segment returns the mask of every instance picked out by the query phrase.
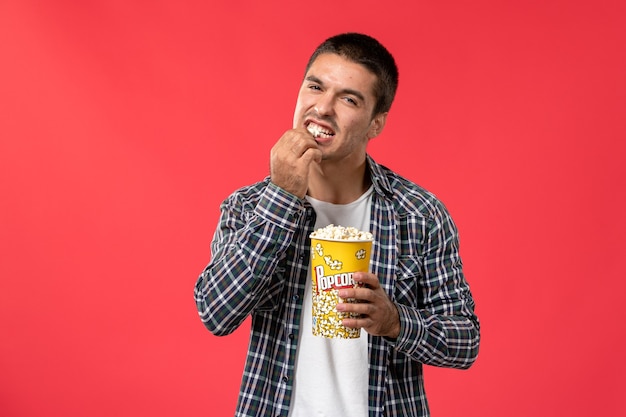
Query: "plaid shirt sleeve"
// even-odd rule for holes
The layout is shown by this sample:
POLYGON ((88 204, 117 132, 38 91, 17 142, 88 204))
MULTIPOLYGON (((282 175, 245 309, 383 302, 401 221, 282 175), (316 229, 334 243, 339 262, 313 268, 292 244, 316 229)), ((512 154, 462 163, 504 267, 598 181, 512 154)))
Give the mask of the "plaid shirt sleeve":
POLYGON ((221 217, 211 245, 212 259, 198 279, 194 291, 194 296, 201 320, 210 331, 218 336, 232 333, 255 310, 270 310, 275 308, 284 284, 274 272, 279 260, 283 257, 290 244, 300 216, 304 209, 301 200, 267 181, 241 190, 231 195, 221 206, 221 217))
POLYGON ((466 369, 470 367, 477 357, 480 337, 478 320, 474 312, 474 302, 463 273, 462 261, 459 255, 458 235, 456 227, 445 207, 437 200, 433 200, 428 216, 408 216, 400 222, 400 226, 408 229, 404 235, 409 240, 401 244, 421 249, 421 253, 406 252, 399 255, 397 288, 404 289, 408 279, 415 281, 419 289, 417 301, 410 304, 404 303, 402 290, 396 293, 398 308, 401 320, 401 332, 395 343, 396 349, 405 353, 415 360, 428 365, 466 369))
POLYGON ((376 274, 387 293, 397 306, 400 315, 401 329, 399 336, 395 339, 370 336, 370 416, 409 416, 426 417, 430 415, 424 387, 422 364, 463 369, 470 367, 477 357, 480 338, 479 321, 474 312, 474 302, 464 275, 459 250, 457 229, 445 207, 434 195, 369 158, 368 162, 376 191, 372 211, 372 231, 376 237, 372 258, 372 272, 376 274))

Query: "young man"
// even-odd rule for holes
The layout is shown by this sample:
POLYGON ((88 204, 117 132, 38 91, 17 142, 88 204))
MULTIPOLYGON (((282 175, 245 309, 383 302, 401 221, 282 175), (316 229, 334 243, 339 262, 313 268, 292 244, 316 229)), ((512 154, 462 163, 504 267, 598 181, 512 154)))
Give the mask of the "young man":
POLYGON ((367 153, 368 141, 381 133, 397 88, 398 74, 394 59, 378 41, 366 35, 352 33, 335 36, 322 43, 311 56, 297 100, 292 129, 282 134, 270 152, 270 177, 235 192, 221 205, 221 218, 212 243, 212 260, 197 280, 195 298, 202 322, 217 336, 232 333, 248 316, 252 316, 250 342, 237 409, 236 416, 429 416, 423 383, 422 364, 466 369, 476 360, 479 344, 479 324, 459 256, 457 230, 445 207, 430 193, 375 162, 367 153), (363 284, 362 288, 341 289, 340 297, 358 299, 360 303, 338 305, 337 310, 360 313, 359 319, 344 319, 344 326, 363 329, 360 339, 329 339, 311 335, 310 251, 309 233, 330 223, 371 231, 375 238, 370 273, 354 273, 354 280, 363 284))

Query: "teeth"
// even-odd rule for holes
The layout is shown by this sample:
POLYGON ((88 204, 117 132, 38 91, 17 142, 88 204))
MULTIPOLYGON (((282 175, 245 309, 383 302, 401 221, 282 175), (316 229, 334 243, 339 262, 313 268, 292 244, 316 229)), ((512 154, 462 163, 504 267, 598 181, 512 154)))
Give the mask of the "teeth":
POLYGON ((307 130, 316 138, 320 136, 321 134, 321 128, 318 126, 313 124, 309 124, 307 127, 307 130))
POLYGON ((316 138, 320 137, 323 135, 328 137, 332 136, 332 132, 324 130, 321 126, 320 126, 316 124, 312 123, 307 126, 307 130, 316 138))

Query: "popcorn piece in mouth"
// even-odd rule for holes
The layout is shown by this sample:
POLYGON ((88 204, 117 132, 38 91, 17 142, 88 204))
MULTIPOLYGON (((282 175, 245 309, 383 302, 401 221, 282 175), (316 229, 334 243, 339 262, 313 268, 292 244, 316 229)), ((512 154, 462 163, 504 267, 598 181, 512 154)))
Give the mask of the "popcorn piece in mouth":
POLYGON ((373 240, 373 235, 369 232, 361 231, 356 228, 330 224, 323 228, 318 229, 311 234, 310 237, 324 239, 357 241, 364 240, 373 240))
POLYGON ((323 136, 326 137, 330 137, 334 135, 335 134, 330 131, 329 131, 314 123, 310 123, 307 127, 307 130, 316 138, 323 136))

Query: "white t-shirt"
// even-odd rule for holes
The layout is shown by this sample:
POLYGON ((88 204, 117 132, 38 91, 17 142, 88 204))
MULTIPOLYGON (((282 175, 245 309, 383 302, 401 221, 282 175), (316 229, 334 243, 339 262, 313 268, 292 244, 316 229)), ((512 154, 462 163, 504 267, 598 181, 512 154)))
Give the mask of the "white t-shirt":
MULTIPOLYGON (((368 416, 368 339, 366 331, 362 330, 359 339, 332 339, 312 335, 312 300, 311 273, 309 269, 305 296, 303 302, 303 312, 295 371, 294 391, 290 408, 289 417, 313 417, 368 416)), ((306 197, 317 213, 315 229, 331 224, 356 227, 360 230, 370 231, 371 199, 373 188, 371 188, 357 200, 345 205, 332 204, 306 197)))

